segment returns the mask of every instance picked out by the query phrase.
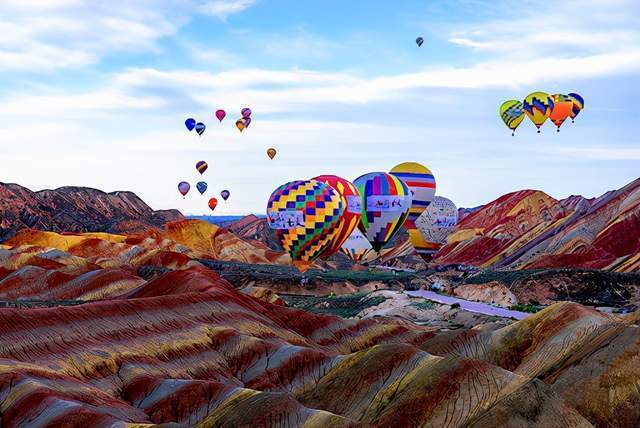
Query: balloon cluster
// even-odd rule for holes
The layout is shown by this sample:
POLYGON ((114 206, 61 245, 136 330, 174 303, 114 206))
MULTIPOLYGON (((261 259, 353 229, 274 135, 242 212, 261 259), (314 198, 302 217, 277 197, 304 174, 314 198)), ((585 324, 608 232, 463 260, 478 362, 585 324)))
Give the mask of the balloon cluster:
MULTIPOLYGON (((240 132, 249 127, 251 123, 251 116, 252 112, 250 108, 245 107, 241 109, 241 118, 236 121, 236 126, 240 132)), ((185 120, 185 125, 189 132, 195 130, 200 137, 206 130, 206 125, 202 122, 197 121, 193 118, 189 118, 185 120)), ((178 190, 184 199, 190 190, 191 186, 188 182, 183 181, 178 184, 178 190)), ((207 162, 199 160, 196 164, 196 169, 202 176, 208 168, 207 162)), ((199 181, 196 185, 197 190, 202 196, 208 190, 208 184, 204 181, 199 181)), ((226 111, 222 109, 218 109, 215 113, 215 117, 220 123, 226 118, 226 111)), ((215 210, 218 201, 214 196, 209 200, 208 205, 211 210, 215 210)), ((231 194, 229 190, 223 190, 219 193, 223 200, 227 200, 231 194)), ((277 152, 273 147, 267 150, 267 156, 273 160, 277 152)))
POLYGON ((440 247, 457 222, 457 211, 454 204, 446 198, 432 211, 427 210, 435 197, 436 183, 433 175, 429 169, 419 163, 406 162, 393 167, 389 173, 375 172, 362 175, 352 182, 334 175, 321 175, 308 180, 297 180, 280 185, 271 195, 267 204, 267 221, 284 249, 289 253, 295 266, 304 272, 317 257, 325 260, 340 250, 358 263, 371 255, 377 256, 403 226, 407 229, 413 247, 427 261, 440 247))
POLYGON ((513 100, 506 101, 499 107, 499 115, 507 127, 512 130, 514 136, 516 128, 524 121, 525 114, 537 128, 540 134, 540 127, 544 124, 547 119, 551 119, 559 132, 560 128, 567 118, 571 118, 573 122, 584 106, 584 99, 578 93, 560 94, 556 94, 550 95, 544 92, 537 92, 530 93, 523 101, 513 100))

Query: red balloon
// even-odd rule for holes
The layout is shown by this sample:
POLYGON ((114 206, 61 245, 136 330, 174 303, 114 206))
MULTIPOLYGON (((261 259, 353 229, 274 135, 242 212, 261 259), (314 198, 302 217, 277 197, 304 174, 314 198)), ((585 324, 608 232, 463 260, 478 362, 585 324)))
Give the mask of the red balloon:
POLYGON ((218 200, 215 198, 211 198, 208 203, 209 208, 213 211, 216 207, 218 203, 218 200))

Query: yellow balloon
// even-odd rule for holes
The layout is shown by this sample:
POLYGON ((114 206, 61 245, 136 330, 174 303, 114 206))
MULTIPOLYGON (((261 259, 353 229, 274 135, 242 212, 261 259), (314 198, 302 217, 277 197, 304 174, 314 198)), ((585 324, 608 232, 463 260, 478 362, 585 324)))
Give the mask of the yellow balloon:
POLYGON ((523 103, 525 112, 527 116, 534 124, 538 129, 538 133, 540 133, 540 128, 549 117, 553 109, 554 104, 552 99, 547 93, 538 91, 530 94, 526 97, 523 103))

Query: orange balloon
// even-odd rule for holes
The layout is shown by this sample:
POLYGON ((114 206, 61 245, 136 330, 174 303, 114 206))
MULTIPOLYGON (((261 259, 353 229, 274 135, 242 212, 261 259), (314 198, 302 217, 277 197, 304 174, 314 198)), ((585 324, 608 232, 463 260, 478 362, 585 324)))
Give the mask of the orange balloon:
POLYGON ((277 152, 276 151, 274 148, 269 148, 267 151, 267 153, 270 159, 273 159, 275 156, 277 152))
POLYGON ((236 122, 236 126, 239 130, 241 133, 244 130, 245 126, 244 120, 242 119, 238 119, 236 122))
POLYGON ((573 103, 569 97, 565 95, 559 94, 553 94, 552 97, 554 104, 549 118, 556 126, 559 133, 560 127, 567 118, 571 115, 573 107, 573 103))
POLYGON ((211 198, 208 203, 209 208, 213 211, 216 207, 218 203, 218 200, 215 198, 211 198))

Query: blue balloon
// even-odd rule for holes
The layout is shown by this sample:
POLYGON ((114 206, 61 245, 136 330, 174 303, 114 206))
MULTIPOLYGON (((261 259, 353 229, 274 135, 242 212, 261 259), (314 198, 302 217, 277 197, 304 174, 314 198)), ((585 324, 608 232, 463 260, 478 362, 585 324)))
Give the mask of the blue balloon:
POLYGON ((191 131, 195 128, 196 124, 196 120, 192 118, 188 118, 185 122, 185 125, 189 131, 191 131))
POLYGON ((200 122, 199 122, 195 125, 195 129, 198 134, 201 135, 203 134, 206 128, 205 124, 200 122))
POLYGON ((202 181, 196 184, 197 190, 198 190, 200 194, 204 194, 206 191, 208 187, 207 183, 202 181))

